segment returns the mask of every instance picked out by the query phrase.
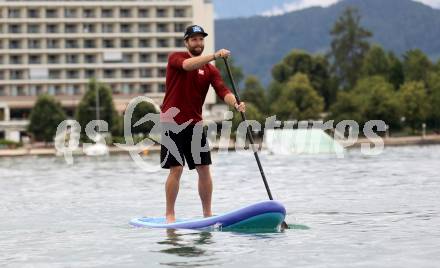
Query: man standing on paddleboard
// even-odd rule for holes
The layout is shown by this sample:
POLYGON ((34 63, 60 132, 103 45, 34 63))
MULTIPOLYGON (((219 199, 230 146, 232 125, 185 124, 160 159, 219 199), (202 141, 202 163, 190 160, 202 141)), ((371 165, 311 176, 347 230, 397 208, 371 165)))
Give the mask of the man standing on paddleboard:
POLYGON ((165 186, 166 198, 166 219, 168 223, 175 222, 175 202, 178 194, 180 178, 186 161, 190 170, 196 169, 198 174, 198 190, 202 204, 204 217, 212 216, 211 207, 212 187, 212 179, 210 169, 211 159, 210 150, 200 150, 200 146, 206 148, 207 142, 206 132, 202 131, 202 109, 210 84, 214 88, 217 95, 226 103, 241 112, 245 112, 245 102, 238 104, 234 95, 225 85, 217 68, 209 63, 219 58, 226 58, 232 53, 224 48, 210 55, 202 55, 204 48, 204 38, 209 35, 199 25, 192 25, 187 28, 184 34, 184 41, 187 51, 173 53, 169 55, 166 73, 166 90, 164 100, 161 109, 162 141, 161 150, 161 167, 170 170, 165 186), (194 150, 195 144, 201 145, 194 150))

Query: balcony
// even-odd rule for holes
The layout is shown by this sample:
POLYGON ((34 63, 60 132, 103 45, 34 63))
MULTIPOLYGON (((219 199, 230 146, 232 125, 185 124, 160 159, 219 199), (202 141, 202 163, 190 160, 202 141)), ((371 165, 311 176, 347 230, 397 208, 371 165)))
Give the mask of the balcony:
POLYGON ((157 9, 156 12, 156 17, 161 18, 163 18, 168 17, 168 13, 166 9, 157 9))
POLYGON ((41 57, 37 56, 31 56, 29 59, 29 64, 41 64, 42 60, 41 62, 41 57))
POLYGON ((84 63, 88 63, 92 64, 96 63, 96 57, 93 55, 86 55, 84 61, 86 62, 84 63))
POLYGON ((90 9, 86 9, 88 10, 84 10, 83 17, 86 18, 95 18, 95 14, 94 10, 90 9))
POLYGON ((65 48, 70 49, 80 48, 79 47, 78 42, 75 40, 67 40, 65 44, 65 48))
POLYGON ((132 63, 133 61, 133 56, 129 54, 124 54, 123 57, 122 62, 125 63, 132 63))
POLYGON ((79 79, 80 77, 79 72, 77 71, 68 71, 67 74, 67 78, 70 79, 79 79))
POLYGON ((116 72, 113 70, 104 70, 104 78, 110 78, 108 79, 115 78, 115 76, 116 72))
POLYGON ((22 47, 20 42, 18 41, 10 41, 9 45, 9 49, 21 49, 21 47, 22 47))
POLYGON ((73 64, 77 64, 79 62, 78 57, 77 55, 67 55, 66 58, 66 63, 73 64))
POLYGON ((101 17, 104 18, 112 18, 113 16, 113 10, 111 9, 104 9, 103 11, 102 9, 101 17))
POLYGON ((85 71, 85 78, 88 79, 96 77, 96 74, 95 70, 91 69, 89 69, 85 71))
POLYGON ((49 71, 49 79, 55 79, 53 80, 60 79, 62 78, 61 71, 57 70, 53 70, 49 71))
POLYGON ((106 48, 114 48, 115 46, 115 45, 113 40, 104 40, 103 43, 103 47, 106 48))
POLYGON ((48 64, 59 64, 60 62, 60 57, 58 56, 49 55, 48 58, 48 64))
POLYGON ((66 25, 65 28, 65 33, 76 33, 78 32, 77 27, 76 25, 66 25))
POLYGON ((57 33, 59 32, 58 27, 57 25, 48 25, 46 29, 46 32, 49 33, 57 33))
POLYGON ((152 58, 151 54, 141 54, 140 57, 140 59, 139 59, 141 63, 150 63, 152 62, 152 58))
POLYGON ((21 27, 20 25, 10 25, 9 27, 9 31, 7 32, 14 34, 18 34, 22 32, 21 27))
POLYGON ((148 24, 140 24, 138 27, 138 31, 142 33, 146 33, 151 32, 151 26, 148 24))
POLYGON ((47 48, 59 48, 60 46, 58 41, 56 40, 48 40, 47 43, 47 48))
POLYGON ((50 10, 46 10, 46 18, 58 18, 58 14, 57 10, 53 9, 48 9, 50 10))
POLYGON ((91 24, 88 24, 84 25, 83 29, 83 33, 94 33, 95 31, 95 26, 91 24))
POLYGON ((178 18, 182 18, 186 17, 186 13, 185 9, 175 9, 174 12, 174 17, 178 18))
POLYGON ((140 69, 140 77, 143 78, 149 78, 153 77, 152 72, 152 70, 150 69, 140 69))
POLYGON ((28 48, 31 49, 39 49, 41 48, 41 44, 40 41, 36 40, 30 40, 28 43, 28 48))
POLYGON ((112 33, 114 32, 114 28, 112 24, 106 24, 102 25, 102 32, 105 33, 112 33))
POLYGON ((157 42, 157 46, 160 48, 164 48, 169 47, 169 43, 167 39, 158 39, 157 42))
POLYGON ((150 17, 150 13, 148 9, 139 9, 138 13, 138 17, 142 18, 146 18, 150 17))
POLYGON ((132 13, 130 9, 121 9, 120 12, 120 17, 123 18, 130 18, 132 15, 132 13))
POLYGON ((130 33, 132 32, 132 28, 131 25, 127 24, 122 24, 120 28, 120 31, 123 33, 130 33))
POLYGON ((9 60, 10 64, 22 64, 22 60, 21 56, 11 56, 10 61, 9 60))
POLYGON ((157 32, 161 33, 165 33, 169 32, 169 28, 167 24, 158 24, 157 27, 157 32))
POLYGON ((140 40, 139 41, 139 47, 142 48, 146 48, 151 47, 151 43, 150 40, 146 39, 142 39, 140 40))
POLYGON ((32 34, 36 33, 40 33, 40 26, 38 25, 29 25, 28 28, 27 32, 32 34))
POLYGON ((76 18, 78 17, 77 12, 77 10, 75 9, 66 9, 65 12, 65 18, 76 18))
POLYGON ((85 40, 84 43, 84 48, 96 48, 96 44, 95 40, 85 40))
POLYGON ((8 18, 20 18, 21 16, 21 14, 20 9, 10 9, 8 13, 8 18))
POLYGON ((162 63, 166 63, 168 59, 168 55, 166 54, 158 54, 157 59, 158 62, 162 63))
POLYGON ((20 80, 24 78, 24 76, 22 72, 20 71, 10 71, 10 79, 13 80, 20 80))
POLYGON ((39 10, 35 9, 31 9, 29 10, 28 11, 28 17, 31 18, 38 18, 40 17, 40 13, 39 10))
POLYGON ((121 47, 124 48, 131 48, 133 47, 132 40, 128 40, 130 39, 126 40, 122 40, 121 43, 121 47))

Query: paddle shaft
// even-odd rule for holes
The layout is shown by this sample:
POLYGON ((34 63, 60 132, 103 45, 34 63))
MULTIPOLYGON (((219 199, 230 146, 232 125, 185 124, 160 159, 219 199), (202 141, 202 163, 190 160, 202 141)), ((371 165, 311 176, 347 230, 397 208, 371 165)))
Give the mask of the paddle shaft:
MULTIPOLYGON (((251 148, 252 148, 256 161, 266 189, 268 195, 270 200, 274 200, 273 199, 267 180, 262 166, 256 149, 254 144, 254 140, 251 131, 250 127, 246 120, 246 116, 244 112, 240 112, 241 116, 243 122, 245 122, 247 131, 247 135, 249 139, 251 148)), ((237 101, 238 105, 241 102, 240 99, 232 74, 227 58, 223 58, 225 63, 228 74, 229 77, 232 85, 233 92, 237 101)))

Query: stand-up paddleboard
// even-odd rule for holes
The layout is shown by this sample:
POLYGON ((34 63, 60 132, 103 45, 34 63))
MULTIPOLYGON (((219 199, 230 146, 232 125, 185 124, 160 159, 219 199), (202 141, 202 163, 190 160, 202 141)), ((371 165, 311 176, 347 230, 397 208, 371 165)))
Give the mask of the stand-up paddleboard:
POLYGON ((285 207, 281 203, 274 201, 263 201, 231 212, 206 218, 192 219, 179 219, 173 223, 167 224, 165 218, 155 218, 147 217, 131 219, 130 224, 134 226, 143 227, 177 229, 210 229, 227 231, 228 230, 277 230, 284 220, 286 213, 285 207))

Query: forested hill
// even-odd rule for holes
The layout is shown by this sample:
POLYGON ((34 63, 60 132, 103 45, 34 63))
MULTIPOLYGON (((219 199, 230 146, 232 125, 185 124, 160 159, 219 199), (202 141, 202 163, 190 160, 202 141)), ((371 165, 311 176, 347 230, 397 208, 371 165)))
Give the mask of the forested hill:
POLYGON ((266 84, 271 80, 270 72, 273 65, 280 61, 288 52, 295 48, 314 53, 318 52, 325 53, 329 48, 331 40, 330 31, 334 23, 348 5, 355 7, 360 11, 362 26, 373 32, 372 43, 377 43, 386 49, 394 51, 398 55, 412 48, 420 48, 433 59, 440 58, 440 10, 409 0, 346 0, 326 8, 315 7, 289 13, 280 16, 268 17, 256 16, 248 18, 227 19, 217 20, 215 24, 216 30, 216 48, 228 48, 232 50, 236 65, 241 66, 246 75, 255 74, 266 84))

